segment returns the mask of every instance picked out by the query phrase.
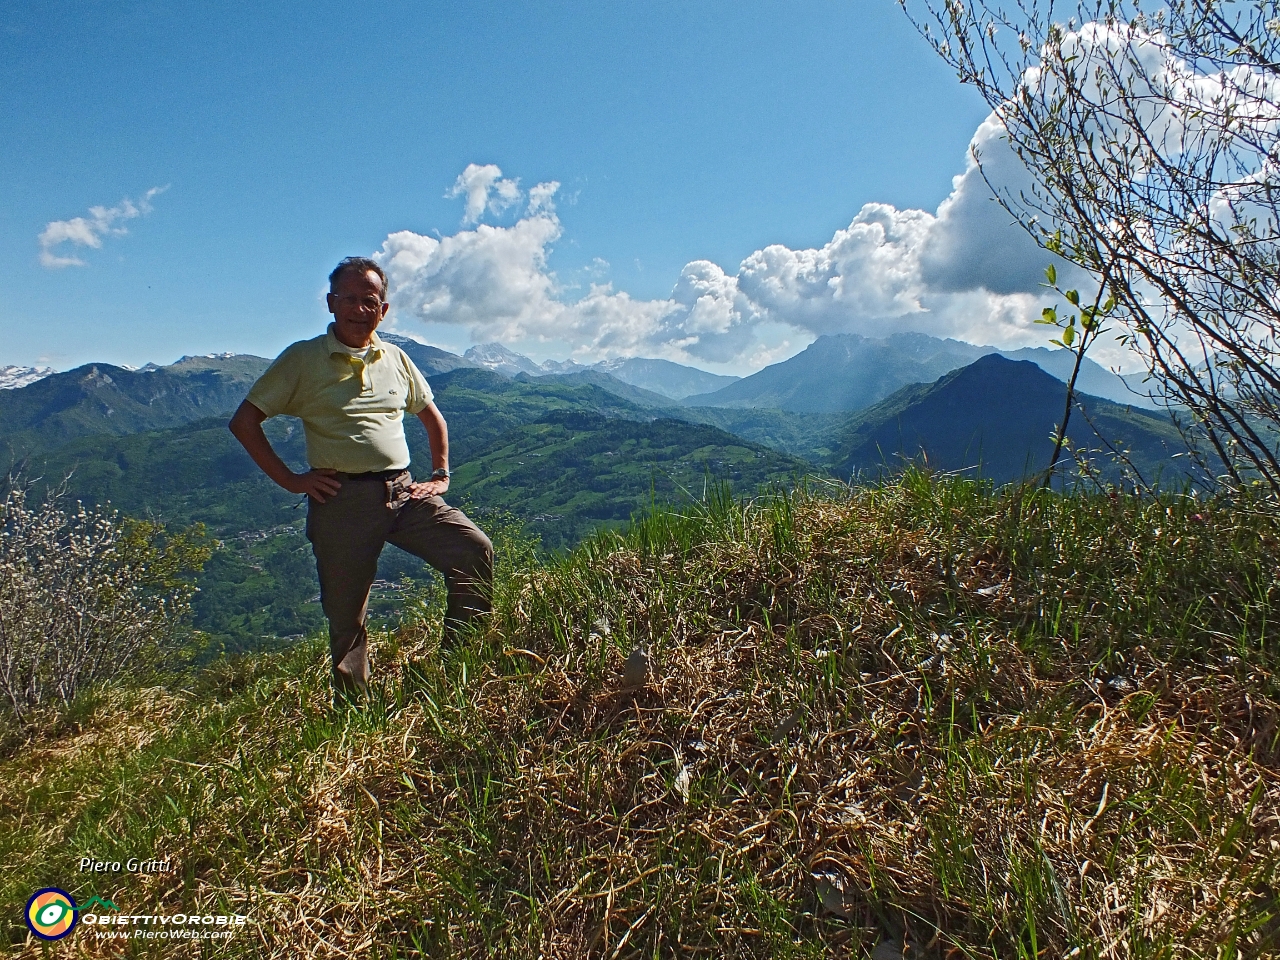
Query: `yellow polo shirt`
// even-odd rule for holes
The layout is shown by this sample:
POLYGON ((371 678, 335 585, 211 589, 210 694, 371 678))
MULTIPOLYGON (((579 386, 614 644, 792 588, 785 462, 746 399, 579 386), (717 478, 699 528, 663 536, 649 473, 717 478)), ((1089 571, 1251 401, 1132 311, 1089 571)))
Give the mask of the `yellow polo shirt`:
POLYGON ((332 322, 325 335, 292 344, 277 358, 252 387, 246 399, 269 418, 279 415, 295 416, 303 421, 308 461, 312 468, 331 468, 348 474, 408 468, 411 460, 403 429, 403 413, 418 414, 434 397, 424 377, 404 352, 374 335, 366 352, 345 346, 335 336, 332 322))

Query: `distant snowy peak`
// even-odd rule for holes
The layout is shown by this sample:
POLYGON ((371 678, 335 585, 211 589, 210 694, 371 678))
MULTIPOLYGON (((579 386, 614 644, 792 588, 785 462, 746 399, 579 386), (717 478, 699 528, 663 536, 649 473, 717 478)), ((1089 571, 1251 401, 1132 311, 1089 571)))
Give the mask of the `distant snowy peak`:
POLYGON ((542 373, 547 374, 566 374, 578 372, 589 368, 572 360, 556 361, 548 360, 543 362, 540 366, 542 373))
POLYGON ((546 360, 540 364, 497 343, 490 343, 471 347, 464 355, 466 361, 506 376, 513 377, 522 373, 533 377, 574 374, 593 371, 607 374, 627 384, 676 400, 695 394, 708 393, 736 382, 740 378, 713 374, 667 360, 643 358, 619 358, 586 365, 567 359, 562 361, 546 360))
POLYGON ((465 359, 476 365, 506 376, 514 376, 523 373, 533 376, 539 376, 577 372, 586 368, 572 360, 558 361, 549 360, 539 364, 529 358, 514 352, 496 342, 474 346, 468 349, 463 355, 465 359))
POLYGON ((54 373, 54 369, 50 367, 38 368, 23 366, 7 365, 0 368, 0 389, 18 389, 29 385, 54 373))
POLYGON ((541 375, 542 371, 533 361, 508 349, 497 343, 488 343, 471 347, 464 352, 463 358, 478 366, 508 376, 514 376, 520 373, 527 373, 533 375, 541 375))
POLYGON ((401 349, 412 361, 424 375, 431 376, 448 372, 456 369, 474 366, 471 362, 457 355, 413 338, 387 331, 379 334, 380 339, 401 349))
POLYGON ((213 353, 201 355, 185 355, 173 364, 175 366, 179 364, 195 361, 214 360, 224 360, 233 358, 239 355, 233 352, 223 352, 221 353, 213 353))

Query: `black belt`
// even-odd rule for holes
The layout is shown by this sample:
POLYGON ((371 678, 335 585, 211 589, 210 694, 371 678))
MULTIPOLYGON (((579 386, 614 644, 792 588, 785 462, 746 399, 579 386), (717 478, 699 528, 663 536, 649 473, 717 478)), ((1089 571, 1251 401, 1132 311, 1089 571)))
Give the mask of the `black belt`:
POLYGON ((384 482, 397 478, 407 472, 407 468, 403 468, 398 470, 393 470, 359 473, 339 473, 338 476, 346 480, 354 480, 359 481, 364 480, 384 482))

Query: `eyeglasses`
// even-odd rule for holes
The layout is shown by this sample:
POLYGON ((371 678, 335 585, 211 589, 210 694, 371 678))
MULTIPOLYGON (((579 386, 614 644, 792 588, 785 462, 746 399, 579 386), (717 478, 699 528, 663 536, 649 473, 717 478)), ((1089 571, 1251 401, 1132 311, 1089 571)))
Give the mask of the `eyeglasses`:
POLYGON ((347 307, 362 310, 368 312, 380 312, 383 304, 382 300, 376 297, 349 295, 341 296, 333 295, 334 301, 347 307))

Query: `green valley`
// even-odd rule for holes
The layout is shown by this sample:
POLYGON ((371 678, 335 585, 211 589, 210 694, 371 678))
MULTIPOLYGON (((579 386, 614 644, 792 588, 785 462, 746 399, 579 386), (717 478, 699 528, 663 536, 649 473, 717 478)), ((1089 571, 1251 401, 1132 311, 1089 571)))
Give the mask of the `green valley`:
MULTIPOLYGON (((481 521, 504 514, 522 523, 547 551, 570 548, 596 529, 619 526, 654 504, 697 501, 710 484, 728 483, 744 496, 812 474, 835 477, 895 468, 923 453, 930 465, 943 470, 975 468, 996 481, 1014 480, 1047 457, 1065 387, 1032 364, 988 356, 928 384, 911 384, 863 411, 797 411, 745 406, 689 406, 591 367, 564 374, 506 376, 422 344, 397 338, 423 364, 449 426, 454 479, 449 498, 481 521)), ((194 607, 195 625, 209 636, 210 652, 252 649, 306 634, 323 626, 309 546, 303 535, 305 503, 265 479, 226 429, 226 420, 268 361, 253 357, 218 355, 138 371, 93 364, 0 394, 0 435, 10 452, 9 466, 45 488, 65 482, 68 496, 180 528, 201 523, 220 545, 201 576, 194 607)), ((1090 416, 1153 477, 1168 468, 1179 438, 1166 417, 1090 398, 1090 416)), ((376 614, 395 617, 400 605, 397 583, 430 579, 422 562, 390 546, 383 553, 373 605, 376 614)), ((305 449, 300 422, 281 417, 265 424, 273 445, 295 469, 305 468, 305 449)), ((405 429, 418 474, 430 459, 425 430, 411 417, 405 429)), ((1070 435, 1081 448, 1098 447, 1089 425, 1078 415, 1070 435)), ((788 377, 790 397, 803 395, 813 377, 788 377)), ((780 373, 774 371, 730 385, 738 391, 780 373)), ((911 343, 916 347, 957 351, 957 344, 911 343)))
MULTIPOLYGON (((711 426, 664 419, 593 384, 507 378, 481 369, 461 368, 432 377, 437 399, 449 422, 456 477, 450 499, 481 520, 504 511, 522 520, 547 550, 569 547, 599 526, 618 526, 654 502, 689 500, 709 482, 727 482, 748 495, 764 484, 786 483, 811 468, 806 463, 711 426)), ((169 427, 116 435, 104 432, 69 438, 10 463, 45 488, 65 482, 68 496, 92 504, 107 504, 129 516, 158 519, 176 528, 202 523, 220 545, 200 577, 194 605, 195 626, 209 636, 210 652, 257 649, 322 628, 311 550, 303 534, 305 502, 277 487, 258 470, 226 428, 227 409, 220 415, 169 427)), ((418 559, 388 546, 381 560, 374 609, 394 616, 395 584, 405 577, 422 582, 430 573, 418 559)), ((305 450, 300 422, 280 417, 264 424, 270 441, 293 468, 305 469, 305 450)), ((415 419, 406 430, 415 464, 430 463, 426 433, 415 419)), ((91 423, 97 400, 79 394, 76 423, 91 423)), ((241 398, 231 393, 222 402, 232 408, 241 398)))

